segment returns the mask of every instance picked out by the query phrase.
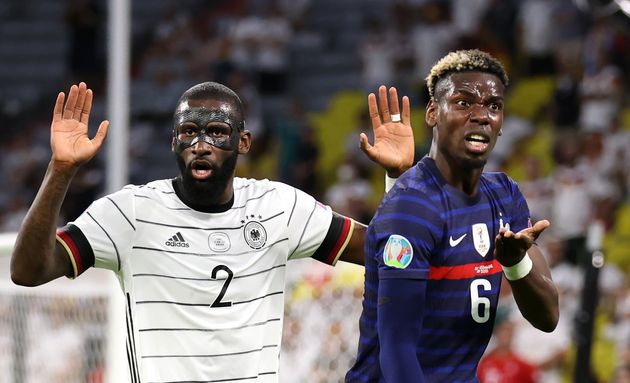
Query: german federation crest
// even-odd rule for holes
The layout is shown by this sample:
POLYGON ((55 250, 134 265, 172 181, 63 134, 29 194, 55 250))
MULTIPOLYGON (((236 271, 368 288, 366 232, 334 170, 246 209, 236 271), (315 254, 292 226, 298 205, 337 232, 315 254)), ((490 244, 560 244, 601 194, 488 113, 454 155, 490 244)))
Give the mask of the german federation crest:
POLYGON ((249 221, 244 227, 244 235, 246 242, 250 247, 254 249, 258 249, 262 248, 265 244, 267 239, 267 234, 265 229, 262 224, 256 221, 249 221))
POLYGON ((490 248, 490 241, 488 229, 486 223, 479 223, 472 225, 472 227, 474 246, 476 250, 482 257, 486 256, 490 248))
POLYGON ((396 268, 404 269, 409 266, 413 257, 413 249, 408 239, 400 235, 392 234, 389 238, 384 248, 383 255, 384 263, 388 266, 396 268))

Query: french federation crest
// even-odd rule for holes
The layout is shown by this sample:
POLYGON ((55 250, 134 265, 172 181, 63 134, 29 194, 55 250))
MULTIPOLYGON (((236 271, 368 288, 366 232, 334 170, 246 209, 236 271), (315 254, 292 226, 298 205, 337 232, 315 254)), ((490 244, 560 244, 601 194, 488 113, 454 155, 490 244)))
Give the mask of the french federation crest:
POLYGON ((246 242, 251 248, 255 249, 259 249, 263 247, 266 243, 267 238, 267 234, 265 229, 262 224, 256 221, 249 221, 244 227, 244 235, 246 242))
POLYGON ((482 257, 486 256, 490 248, 490 241, 488 229, 486 223, 479 223, 472 225, 472 227, 474 246, 476 250, 482 257))
POLYGON ((393 234, 389 238, 384 248, 383 255, 384 263, 388 266, 396 268, 404 269, 409 266, 413 257, 413 249, 409 241, 404 236, 393 234))

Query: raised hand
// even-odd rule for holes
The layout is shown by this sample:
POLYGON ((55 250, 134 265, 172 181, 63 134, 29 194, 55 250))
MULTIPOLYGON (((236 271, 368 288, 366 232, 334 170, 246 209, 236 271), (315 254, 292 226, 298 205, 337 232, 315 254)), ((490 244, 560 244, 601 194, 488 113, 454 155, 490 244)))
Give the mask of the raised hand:
POLYGON ((96 154, 101 146, 106 135, 109 124, 107 120, 102 121, 94 138, 90 139, 88 135, 88 128, 89 118, 92 106, 93 94, 92 90, 87 88, 86 84, 82 82, 78 85, 72 85, 68 94, 67 100, 64 107, 65 96, 64 92, 59 93, 56 100, 51 127, 51 139, 52 161, 59 165, 75 168, 86 162, 96 154))
POLYGON ((390 177, 396 178, 413 165, 415 147, 413 132, 410 120, 410 102, 407 96, 402 97, 402 115, 400 111, 396 87, 389 88, 389 102, 387 95, 388 91, 385 86, 379 86, 378 105, 375 93, 370 93, 368 97, 368 106, 374 134, 374 145, 370 144, 367 137, 364 133, 360 133, 360 147, 370 159, 385 168, 390 177))
POLYGON ((495 239, 495 244, 494 257, 504 266, 512 266, 519 262, 524 256, 527 250, 531 247, 534 242, 543 231, 550 226, 549 220, 542 220, 537 222, 531 227, 522 230, 516 233, 509 230, 505 227, 501 227, 498 234, 495 239))

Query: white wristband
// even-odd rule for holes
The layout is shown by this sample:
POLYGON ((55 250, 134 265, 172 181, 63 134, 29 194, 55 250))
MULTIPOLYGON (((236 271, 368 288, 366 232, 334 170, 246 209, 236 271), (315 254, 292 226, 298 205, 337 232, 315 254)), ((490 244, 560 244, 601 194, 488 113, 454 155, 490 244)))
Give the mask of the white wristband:
POLYGON ((393 178, 389 177, 387 173, 385 173, 385 191, 386 193, 389 192, 394 185, 397 179, 398 178, 393 178))
POLYGON ((506 277, 509 281, 513 281, 521 279, 528 275, 533 268, 533 264, 531 259, 527 253, 526 253, 524 257, 516 264, 512 266, 506 267, 507 266, 502 266, 503 271, 506 277))

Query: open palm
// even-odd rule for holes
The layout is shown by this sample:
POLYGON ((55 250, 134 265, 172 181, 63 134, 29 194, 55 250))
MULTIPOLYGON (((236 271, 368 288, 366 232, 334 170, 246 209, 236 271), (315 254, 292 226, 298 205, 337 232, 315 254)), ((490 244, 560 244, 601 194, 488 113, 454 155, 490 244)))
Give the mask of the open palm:
POLYGON ((408 97, 402 97, 402 115, 399 106, 398 97, 396 88, 392 87, 389 90, 389 102, 387 95, 387 89, 382 85, 379 89, 379 101, 377 105, 376 94, 370 93, 368 97, 368 108, 374 134, 374 145, 370 144, 367 137, 363 132, 360 136, 360 146, 369 158, 383 167, 391 177, 397 177, 413 165, 415 148, 413 132, 410 120, 410 105, 408 97))
POLYGON ((59 93, 55 104, 51 129, 51 148, 54 162, 72 167, 77 167, 92 158, 99 150, 107 133, 109 123, 106 119, 99 126, 97 133, 93 139, 88 138, 88 126, 93 96, 92 90, 88 89, 85 83, 81 82, 78 86, 74 84, 70 89, 67 100, 64 107, 65 96, 64 92, 59 93))
POLYGON ((542 220, 537 222, 532 226, 515 233, 505 227, 501 227, 495 239, 495 245, 494 256, 503 266, 511 266, 519 262, 541 233, 550 226, 549 220, 542 220))

